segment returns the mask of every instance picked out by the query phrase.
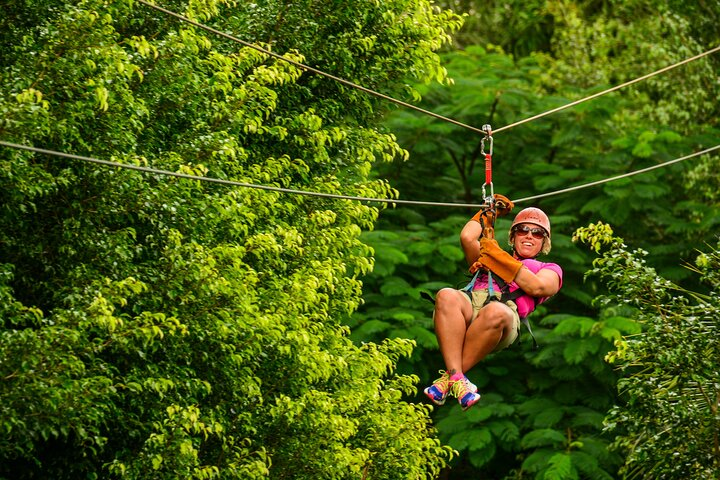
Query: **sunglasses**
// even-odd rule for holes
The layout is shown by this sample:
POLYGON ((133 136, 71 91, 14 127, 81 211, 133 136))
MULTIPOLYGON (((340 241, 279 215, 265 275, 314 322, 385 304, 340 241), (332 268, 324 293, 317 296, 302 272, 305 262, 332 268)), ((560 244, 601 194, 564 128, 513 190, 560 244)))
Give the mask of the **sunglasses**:
POLYGON ((514 228, 513 231, 517 234, 524 235, 530 233, 534 238, 539 239, 543 238, 547 235, 544 229, 539 227, 530 227, 526 225, 521 225, 514 228))

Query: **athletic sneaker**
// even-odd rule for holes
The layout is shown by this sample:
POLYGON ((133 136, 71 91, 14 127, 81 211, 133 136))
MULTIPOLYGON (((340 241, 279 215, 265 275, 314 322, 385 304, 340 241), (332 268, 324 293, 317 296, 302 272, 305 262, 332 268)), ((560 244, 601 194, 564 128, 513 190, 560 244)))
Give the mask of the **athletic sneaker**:
MULTIPOLYGON (((438 405, 443 405, 455 382, 446 371, 440 370, 441 377, 435 380, 432 385, 424 389, 424 392, 432 402, 438 405)), ((463 380, 466 384, 468 389, 472 392, 477 392, 477 387, 468 380, 467 377, 463 376, 463 380)))
POLYGON ((463 410, 465 411, 477 403, 480 399, 481 395, 477 393, 477 387, 470 382, 467 377, 463 377, 461 380, 455 381, 452 385, 452 393, 457 399, 463 410))
POLYGON ((432 402, 438 405, 443 405, 450 390, 452 385, 450 381, 450 376, 446 371, 440 370, 441 377, 435 380, 432 385, 424 389, 424 392, 432 402))
MULTIPOLYGON (((463 376, 464 381, 466 382, 469 390, 474 393, 477 393, 478 389, 476 385, 469 381, 469 379, 465 376, 463 376)), ((451 381, 452 383, 452 378, 451 381)))

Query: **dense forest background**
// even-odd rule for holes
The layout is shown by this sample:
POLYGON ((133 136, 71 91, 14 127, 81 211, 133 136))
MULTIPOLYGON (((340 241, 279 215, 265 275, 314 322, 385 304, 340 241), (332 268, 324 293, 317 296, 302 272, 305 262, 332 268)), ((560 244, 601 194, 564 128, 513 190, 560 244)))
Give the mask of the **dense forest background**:
MULTIPOLYGON (((515 479, 716 478, 719 469, 720 247, 720 155, 715 151, 637 175, 558 195, 552 192, 653 166, 720 145, 720 52, 564 110, 494 134, 493 181, 495 192, 544 209, 553 221, 553 250, 547 259, 563 265, 563 290, 530 317, 541 348, 532 351, 529 336, 467 373, 484 397, 467 413, 452 403, 436 409, 418 394, 442 369, 426 293, 467 282, 457 234, 473 209, 344 200, 206 182, 199 177, 364 198, 480 204, 484 174, 479 134, 363 92, 133 0, 7 0, 0 21, 0 437, 0 479, 71 478, 515 479), (18 147, 33 147, 114 162, 114 167, 18 147), (167 175, 158 170, 198 177, 196 181, 167 175)), ((498 129, 719 47, 720 6, 708 2, 608 1, 266 1, 172 0, 158 5, 279 55, 475 127, 488 124, 498 129)), ((510 218, 500 218, 497 231, 506 233, 510 218)))
MULTIPOLYGON (((494 134, 493 188, 513 199, 540 197, 517 206, 539 206, 550 214, 553 225, 553 250, 548 258, 564 267, 565 277, 561 292, 531 317, 542 348, 532 352, 528 339, 513 350, 493 356, 467 375, 485 392, 480 408, 467 412, 446 407, 433 413, 442 439, 462 453, 449 478, 713 478, 718 465, 717 420, 709 420, 718 410, 717 363, 696 368, 705 372, 705 384, 682 394, 666 392, 663 387, 678 380, 677 369, 693 370, 689 351, 680 346, 692 332, 717 339, 717 308, 703 303, 700 316, 714 326, 703 334, 683 323, 671 327, 673 320, 657 291, 633 290, 640 283, 663 285, 664 295, 676 295, 682 288, 670 287, 652 274, 617 270, 604 277, 590 274, 596 251, 572 240, 579 227, 596 223, 596 235, 608 235, 608 225, 638 252, 622 263, 624 268, 646 261, 661 277, 694 292, 708 293, 708 283, 694 268, 698 252, 717 246, 719 214, 716 153, 631 177, 555 196, 553 192, 650 167, 718 144, 718 57, 711 56, 560 112, 494 134), (681 429, 675 413, 658 422, 659 405, 623 383, 623 376, 640 372, 654 378, 641 392, 661 398, 688 414, 696 408, 707 412, 706 470, 678 460, 685 448, 656 438, 681 429), (661 342, 620 369, 605 360, 606 354, 654 322, 667 329, 672 347, 661 342), (662 364, 673 373, 641 368, 645 362, 662 364), (678 406, 691 398, 698 404, 678 406)), ((425 87, 421 107, 477 127, 487 123, 498 129, 637 78, 718 46, 719 37, 712 23, 720 11, 701 3, 688 8, 675 2, 456 2, 441 2, 444 6, 467 14, 464 25, 442 57, 453 85, 425 87)), ((468 281, 457 234, 474 210, 401 206, 381 213, 377 228, 361 237, 373 246, 377 261, 373 274, 365 279, 363 308, 353 318, 353 338, 359 341, 389 337, 414 338, 418 346, 400 370, 419 374, 421 387, 435 379, 442 363, 432 331, 431 306, 420 294, 448 286, 462 287, 468 281)), ((485 174, 479 134, 402 109, 383 122, 409 153, 409 158, 378 166, 375 172, 399 190, 401 199, 480 204, 485 174)), ((625 258, 621 240, 607 256, 625 258)), ((699 349, 697 355, 715 354, 717 349, 699 349)), ((501 220, 499 230, 506 232, 510 222, 501 220)))

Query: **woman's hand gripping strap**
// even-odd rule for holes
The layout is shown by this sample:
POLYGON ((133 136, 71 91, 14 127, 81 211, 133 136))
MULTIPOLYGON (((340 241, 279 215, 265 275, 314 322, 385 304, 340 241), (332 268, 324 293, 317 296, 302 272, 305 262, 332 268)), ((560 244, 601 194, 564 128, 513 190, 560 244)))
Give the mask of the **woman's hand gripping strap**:
POLYGON ((483 228, 482 237, 494 238, 494 228, 496 217, 506 215, 510 213, 514 207, 513 202, 503 195, 499 194, 494 194, 491 202, 484 208, 477 213, 473 218, 478 220, 481 224, 483 228))
MULTIPOLYGON (((481 235, 480 252, 481 258, 483 254, 483 244, 482 239, 494 239, 494 225, 497 216, 504 216, 510 213, 514 207, 514 203, 504 195, 498 194, 493 194, 493 200, 489 206, 478 212, 473 218, 479 222, 483 227, 481 235)), ((485 269, 479 258, 470 268, 470 273, 476 273, 480 268, 485 269)))
POLYGON ((503 195, 499 194, 494 194, 494 200, 495 208, 497 216, 503 216, 507 215, 511 212, 514 207, 514 203, 509 199, 503 195))
POLYGON ((483 236, 480 239, 480 255, 477 261, 471 267, 471 272, 476 271, 480 268, 484 268, 491 272, 495 273, 507 283, 512 283, 524 264, 516 259, 502 249, 494 238, 487 238, 483 236))

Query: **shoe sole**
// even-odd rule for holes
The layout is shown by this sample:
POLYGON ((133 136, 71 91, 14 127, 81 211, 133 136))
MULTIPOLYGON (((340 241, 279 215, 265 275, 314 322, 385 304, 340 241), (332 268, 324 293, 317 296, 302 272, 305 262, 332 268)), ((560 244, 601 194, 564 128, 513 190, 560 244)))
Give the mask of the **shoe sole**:
POLYGON ((436 405, 441 406, 445 404, 446 398, 447 397, 440 399, 442 400, 436 400, 428 391, 430 387, 429 387, 424 390, 425 395, 436 405))
POLYGON ((478 393, 477 396, 477 398, 468 404, 464 406, 461 404, 462 409, 463 411, 467 411, 470 408, 476 404, 480 401, 481 397, 478 393))

